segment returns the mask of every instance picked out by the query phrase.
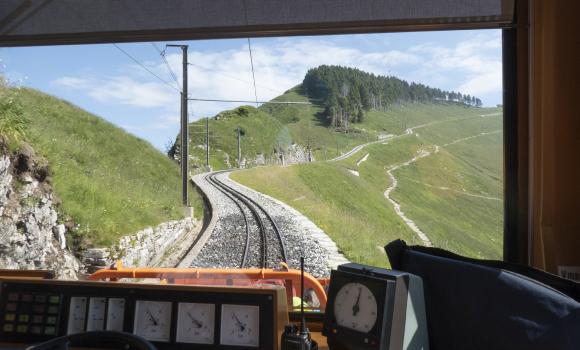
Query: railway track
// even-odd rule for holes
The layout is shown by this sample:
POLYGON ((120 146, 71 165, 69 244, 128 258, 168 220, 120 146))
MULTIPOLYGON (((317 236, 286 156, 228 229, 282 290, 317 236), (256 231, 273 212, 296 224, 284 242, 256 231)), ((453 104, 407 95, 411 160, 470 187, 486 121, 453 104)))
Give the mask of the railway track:
POLYGON ((218 175, 226 171, 211 173, 205 176, 205 180, 235 204, 240 212, 245 228, 245 238, 243 251, 240 263, 240 268, 245 268, 252 264, 257 262, 260 267, 264 268, 268 268, 272 263, 276 264, 282 261, 287 263, 287 256, 284 241, 279 228, 275 221, 268 212, 264 208, 251 198, 233 188, 219 179, 218 175))

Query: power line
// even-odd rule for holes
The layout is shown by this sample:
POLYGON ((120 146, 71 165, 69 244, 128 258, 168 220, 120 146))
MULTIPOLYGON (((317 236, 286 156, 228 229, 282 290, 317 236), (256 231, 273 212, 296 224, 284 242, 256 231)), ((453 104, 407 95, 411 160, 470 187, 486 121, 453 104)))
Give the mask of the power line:
POLYGON ((310 102, 290 101, 261 101, 255 100, 257 101, 243 100, 235 100, 215 99, 193 98, 188 98, 189 101, 212 102, 216 102, 239 103, 250 103, 273 104, 299 104, 308 105, 312 104, 310 102))
MULTIPOLYGON (((202 66, 191 63, 187 64, 206 71, 210 71, 214 73, 225 77, 231 79, 239 81, 248 84, 252 84, 252 82, 242 79, 226 74, 220 72, 216 70, 213 70, 202 67, 202 66)), ((256 83, 256 86, 269 90, 273 92, 284 94, 284 91, 273 89, 264 85, 261 85, 256 83)))
POLYGON ((249 51, 250 59, 252 74, 253 83, 255 96, 256 103, 256 107, 258 107, 258 99, 257 95, 256 82, 254 70, 253 59, 251 46, 251 42, 249 37, 247 38, 249 51))
POLYGON ((144 65, 116 44, 113 43, 114 46, 123 53, 129 58, 140 66, 148 72, 164 83, 166 84, 173 89, 179 92, 182 92, 178 89, 177 89, 171 84, 157 75, 144 65))
POLYGON ((157 50, 165 64, 171 76, 175 82, 179 89, 180 87, 180 85, 178 81, 177 77, 171 68, 166 58, 165 50, 161 51, 158 46, 154 43, 151 43, 156 50, 157 50))

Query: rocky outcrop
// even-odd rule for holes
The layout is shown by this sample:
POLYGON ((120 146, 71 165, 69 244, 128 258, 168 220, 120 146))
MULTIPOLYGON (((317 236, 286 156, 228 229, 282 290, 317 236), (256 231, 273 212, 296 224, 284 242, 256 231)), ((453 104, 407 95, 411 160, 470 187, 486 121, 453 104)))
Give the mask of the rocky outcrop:
POLYGON ((186 235, 191 235, 197 223, 195 219, 191 218, 167 222, 159 225, 154 228, 149 227, 132 235, 125 236, 121 238, 118 244, 111 248, 94 248, 85 250, 82 254, 83 256, 82 261, 87 267, 89 273, 109 265, 118 260, 122 260, 123 266, 130 267, 160 266, 165 265, 169 267, 173 267, 173 263, 166 263, 172 254, 173 250, 182 248, 180 243, 186 235))
POLYGON ((292 143, 285 151, 275 152, 271 158, 266 158, 265 154, 257 154, 252 158, 242 158, 241 163, 241 168, 248 168, 256 166, 271 165, 275 164, 282 165, 287 165, 311 162, 315 160, 313 154, 309 152, 308 148, 295 143, 292 143))
POLYGON ((305 147, 298 144, 292 143, 288 148, 283 154, 277 154, 279 158, 279 163, 283 165, 297 164, 311 162, 315 160, 311 152, 305 147))
POLYGON ((40 157, 36 156, 30 146, 24 144, 19 151, 12 153, 8 152, 4 146, 0 144, 0 268, 17 269, 42 269, 53 270, 58 278, 69 279, 76 279, 81 267, 79 262, 70 251, 66 249, 66 227, 58 222, 57 208, 50 184, 48 168, 45 161, 40 157))

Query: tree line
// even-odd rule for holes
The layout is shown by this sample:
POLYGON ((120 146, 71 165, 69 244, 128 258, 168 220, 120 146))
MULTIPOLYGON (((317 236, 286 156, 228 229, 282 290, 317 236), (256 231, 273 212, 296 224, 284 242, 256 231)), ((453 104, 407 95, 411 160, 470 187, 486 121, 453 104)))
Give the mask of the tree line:
POLYGON ((365 112, 372 110, 385 111, 394 106, 399 106, 406 103, 423 103, 442 102, 459 103, 470 106, 481 107, 482 103, 480 99, 474 96, 464 95, 458 92, 448 91, 430 87, 423 84, 413 82, 409 83, 393 76, 383 76, 365 72, 358 69, 338 66, 322 65, 307 72, 302 84, 308 96, 322 101, 325 109, 323 115, 327 123, 338 129, 348 130, 349 123, 359 123, 364 120, 365 112))

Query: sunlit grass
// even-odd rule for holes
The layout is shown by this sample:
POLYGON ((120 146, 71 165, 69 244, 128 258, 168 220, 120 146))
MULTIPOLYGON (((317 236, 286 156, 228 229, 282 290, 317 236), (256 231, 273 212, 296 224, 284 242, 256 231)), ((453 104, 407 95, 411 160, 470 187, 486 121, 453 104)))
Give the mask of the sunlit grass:
MULTIPOLYGON (((386 266, 386 257, 380 248, 393 239, 401 238, 412 244, 420 240, 397 215, 383 194, 390 184, 386 171, 391 167, 409 160, 421 149, 434 150, 434 145, 442 146, 456 140, 501 129, 501 115, 485 118, 479 116, 484 113, 496 113, 498 109, 482 109, 437 105, 416 105, 400 107, 400 115, 395 110, 385 113, 373 112, 361 127, 387 134, 401 134, 405 129, 429 123, 429 125, 415 130, 416 134, 403 136, 369 146, 348 159, 335 163, 315 163, 284 167, 269 167, 232 173, 232 178, 246 185, 273 196, 296 208, 312 220, 330 235, 350 260, 373 265, 386 266), (357 167, 356 162, 368 153, 368 159, 357 167), (346 169, 356 169, 361 176, 354 176, 346 169)), ((502 141, 500 132, 472 138, 440 148, 439 152, 395 171, 399 183, 392 195, 401 205, 404 212, 425 232, 435 245, 474 257, 499 258, 502 248, 503 204, 502 197, 503 188, 501 159, 502 155, 502 141)))
MULTIPOLYGON (((82 236, 88 245, 109 245, 119 237, 162 222, 183 217, 181 201, 181 183, 178 165, 148 143, 73 105, 34 90, 22 89, 18 97, 24 108, 24 115, 30 122, 26 139, 38 153, 47 158, 50 166, 55 193, 61 200, 62 220, 72 219, 78 226, 76 234, 82 236)), ((201 201, 195 192, 190 198, 198 216, 202 213, 201 201)))

